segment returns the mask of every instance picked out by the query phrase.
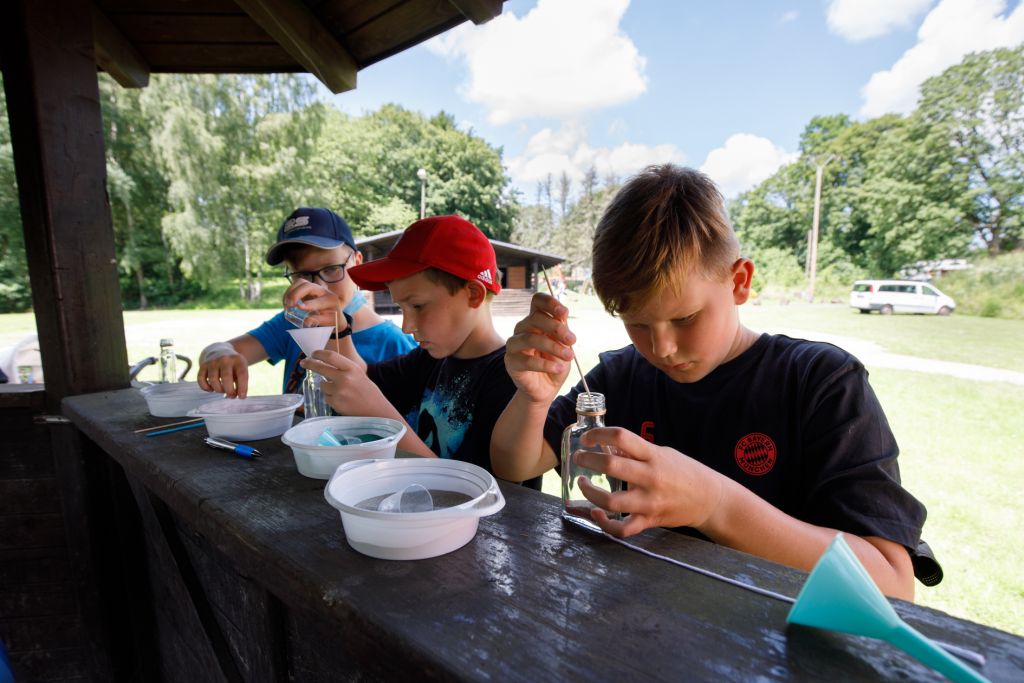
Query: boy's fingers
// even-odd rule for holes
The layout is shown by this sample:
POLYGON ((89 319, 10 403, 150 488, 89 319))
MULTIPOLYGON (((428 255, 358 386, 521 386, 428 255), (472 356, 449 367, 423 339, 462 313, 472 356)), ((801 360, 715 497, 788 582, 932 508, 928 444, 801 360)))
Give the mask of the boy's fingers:
POLYGON ((595 485, 586 477, 580 477, 577 481, 580 490, 587 499, 596 506, 610 512, 631 513, 644 511, 644 494, 640 491, 628 489, 624 491, 611 492, 595 485))
POLYGON ((631 458, 628 454, 620 450, 616 449, 611 452, 597 452, 586 450, 578 450, 573 453, 573 461, 582 467, 606 474, 617 479, 638 484, 644 484, 647 480, 646 470, 650 469, 647 463, 641 460, 631 458))
POLYGON ((506 353, 522 353, 534 355, 539 351, 555 359, 571 360, 573 356, 572 348, 541 334, 534 334, 525 333, 515 335, 506 341, 506 353))
POLYGON ((237 388, 237 396, 243 399, 247 397, 247 389, 248 381, 247 372, 236 374, 235 381, 237 388))
POLYGON ((507 369, 511 372, 521 372, 525 371, 538 372, 554 375, 559 375, 567 371, 568 367, 566 363, 556 360, 547 359, 543 357, 535 355, 524 355, 522 354, 514 357, 507 356, 507 369))
POLYGON ((568 309, 555 298, 542 292, 538 292, 531 298, 531 313, 538 312, 542 312, 547 314, 552 317, 563 320, 567 319, 568 315, 568 309))
POLYGON ((514 329, 514 335, 529 334, 541 334, 568 345, 576 343, 576 337, 565 323, 543 313, 535 313, 517 323, 514 329))
POLYGON ((604 531, 609 534, 618 538, 624 538, 633 535, 653 526, 644 515, 632 514, 622 520, 614 520, 609 518, 603 509, 594 508, 590 512, 590 518, 604 531))
POLYGON ((641 461, 649 461, 652 455, 650 450, 654 445, 637 435, 620 427, 604 427, 590 430, 581 437, 581 445, 588 447, 603 445, 613 447, 619 451, 618 455, 641 461))

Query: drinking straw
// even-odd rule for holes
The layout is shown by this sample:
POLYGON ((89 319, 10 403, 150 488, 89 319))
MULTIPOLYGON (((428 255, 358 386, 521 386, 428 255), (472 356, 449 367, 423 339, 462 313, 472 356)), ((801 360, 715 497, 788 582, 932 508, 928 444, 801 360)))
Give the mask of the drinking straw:
POLYGON ((193 424, 189 424, 151 432, 144 435, 147 437, 151 437, 165 434, 204 426, 206 423, 201 421, 193 424))
POLYGON ((142 429, 136 430, 133 433, 137 434, 160 429, 168 428, 197 422, 201 422, 204 418, 200 417, 183 421, 150 427, 142 429))
POLYGON ((334 312, 335 322, 335 335, 336 351, 340 356, 340 340, 338 335, 340 334, 338 313, 336 308, 334 312))
MULTIPOLYGON (((578 359, 574 352, 573 359, 578 371, 581 376, 582 381, 585 390, 588 394, 591 393, 584 374, 579 364, 578 359)), ((546 272, 546 269, 542 268, 541 271, 551 296, 556 298, 551 284, 546 272)))

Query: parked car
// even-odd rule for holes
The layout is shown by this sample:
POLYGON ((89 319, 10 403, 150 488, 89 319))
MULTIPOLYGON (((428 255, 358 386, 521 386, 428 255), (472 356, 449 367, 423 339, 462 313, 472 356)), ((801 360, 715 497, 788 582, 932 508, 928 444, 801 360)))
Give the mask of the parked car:
POLYGON ((935 314, 946 316, 953 312, 956 306, 955 301, 932 285, 924 282, 901 280, 861 280, 854 283, 850 296, 850 305, 864 314, 876 311, 886 316, 895 312, 902 313, 935 314))

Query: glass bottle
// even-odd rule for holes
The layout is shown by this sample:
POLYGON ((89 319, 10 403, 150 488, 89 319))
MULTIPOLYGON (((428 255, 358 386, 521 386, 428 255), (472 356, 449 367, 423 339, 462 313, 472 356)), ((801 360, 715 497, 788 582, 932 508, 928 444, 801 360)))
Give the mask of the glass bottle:
MULTIPOLYGON (((588 392, 580 392, 577 396, 577 422, 567 427, 563 432, 561 453, 563 515, 569 514, 596 530, 601 531, 590 519, 590 510, 596 506, 585 498, 579 488, 578 479, 586 476, 592 484, 609 492, 619 492, 622 487, 621 481, 605 474, 580 466, 573 461, 572 454, 578 450, 601 452, 604 446, 584 448, 580 446, 580 439, 583 434, 591 429, 604 427, 605 397, 602 393, 588 392)), ((608 516, 613 519, 621 519, 621 513, 607 512, 608 516)))
POLYGON ((332 415, 331 409, 324 394, 321 389, 320 384, 323 379, 322 376, 307 369, 302 385, 302 390, 304 406, 304 419, 316 417, 328 417, 332 415))
POLYGON ((160 355, 159 359, 160 369, 160 381, 164 383, 173 383, 178 381, 176 369, 176 355, 173 346, 173 340, 165 338, 160 340, 160 355))

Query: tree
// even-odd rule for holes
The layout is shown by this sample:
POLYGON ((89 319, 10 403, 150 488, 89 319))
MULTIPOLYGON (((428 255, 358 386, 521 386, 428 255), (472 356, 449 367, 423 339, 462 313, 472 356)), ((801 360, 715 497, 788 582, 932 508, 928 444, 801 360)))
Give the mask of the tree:
POLYGON ((1002 48, 987 52, 970 54, 960 63, 925 81, 921 89, 921 100, 916 115, 946 141, 956 167, 955 175, 966 180, 967 191, 963 208, 974 235, 994 255, 1003 250, 1024 248, 1024 71, 1024 45, 1013 49, 1002 48))
POLYGON ((31 293, 18 196, 5 94, 0 86, 0 312, 7 312, 24 310, 31 306, 31 293))

